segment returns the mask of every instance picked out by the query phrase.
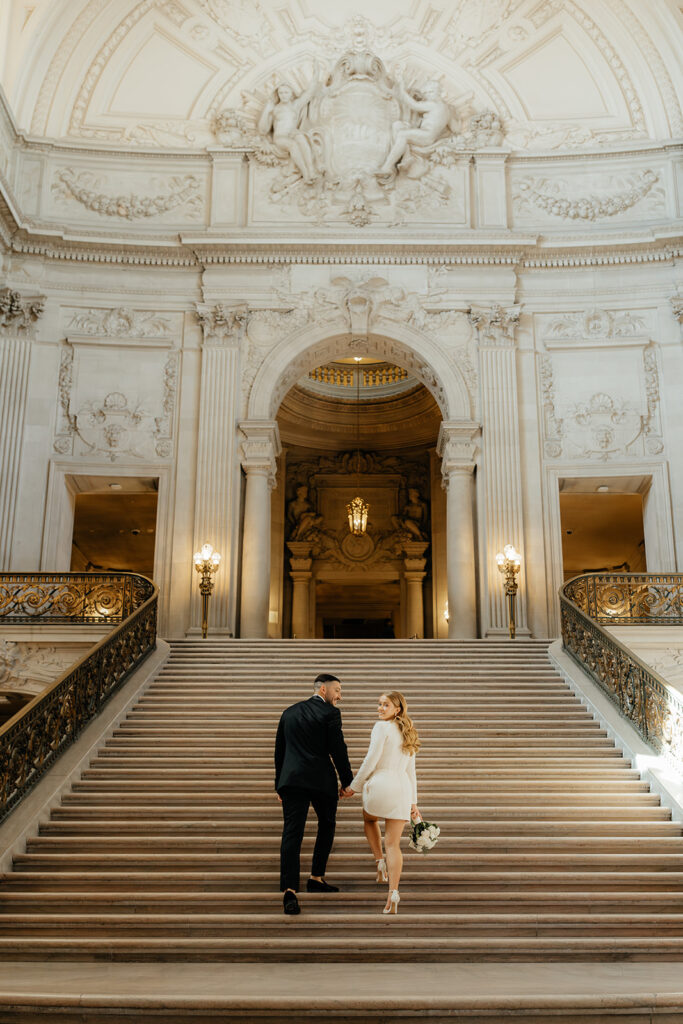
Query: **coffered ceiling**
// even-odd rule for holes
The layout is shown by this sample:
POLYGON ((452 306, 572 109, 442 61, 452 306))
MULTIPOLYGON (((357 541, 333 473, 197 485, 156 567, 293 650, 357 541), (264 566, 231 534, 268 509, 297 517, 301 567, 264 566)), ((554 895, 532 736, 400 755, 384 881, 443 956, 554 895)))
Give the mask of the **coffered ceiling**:
POLYGON ((277 82, 286 82, 299 92, 317 71, 325 75, 344 51, 372 51, 384 61, 389 71, 416 87, 434 77, 462 120, 485 109, 495 111, 505 122, 507 142, 515 149, 557 149, 607 145, 626 140, 664 139, 682 134, 680 55, 683 51, 683 16, 676 0, 375 0, 369 6, 357 0, 4 0, 0 3, 1 79, 20 128, 33 135, 107 144, 201 149, 216 144, 214 121, 224 109, 243 111, 253 121, 277 82))

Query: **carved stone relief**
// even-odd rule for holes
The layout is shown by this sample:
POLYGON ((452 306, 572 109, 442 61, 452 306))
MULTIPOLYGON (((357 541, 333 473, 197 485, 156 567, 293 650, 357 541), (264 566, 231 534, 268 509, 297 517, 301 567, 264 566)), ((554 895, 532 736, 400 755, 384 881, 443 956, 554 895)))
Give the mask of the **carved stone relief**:
POLYGON ((80 334, 84 336, 164 338, 169 336, 172 324, 168 318, 154 312, 137 311, 126 307, 116 308, 93 308, 75 311, 68 322, 67 327, 70 334, 80 334))
POLYGON ((659 375, 656 344, 650 343, 642 349, 642 378, 645 401, 644 407, 613 392, 596 391, 586 400, 578 402, 565 401, 560 409, 558 405, 553 357, 549 355, 541 355, 538 363, 539 385, 543 414, 542 426, 544 455, 549 459, 566 458, 605 461, 620 457, 661 454, 664 448, 659 406, 660 402, 659 375))
POLYGON ((16 291, 6 288, 0 290, 0 334, 16 334, 31 335, 35 324, 44 311, 45 296, 35 296, 25 297, 16 291))
POLYGON ((160 408, 151 409, 134 394, 113 390, 100 397, 93 397, 81 402, 76 410, 72 409, 74 380, 74 348, 66 341, 62 347, 58 385, 59 395, 59 411, 54 448, 60 455, 91 456, 107 457, 112 463, 121 458, 147 460, 156 458, 167 459, 173 456, 174 421, 177 395, 178 354, 174 351, 168 353, 162 371, 160 408))
POLYGON ((408 459, 368 452, 347 452, 310 459, 287 462, 287 493, 286 535, 289 545, 306 544, 308 552, 318 564, 329 564, 346 573, 367 572, 380 564, 395 563, 404 557, 407 545, 427 541, 429 536, 429 506, 422 496, 429 493, 429 472, 427 459, 420 456, 408 459), (353 536, 348 529, 344 508, 356 484, 358 473, 361 491, 384 495, 379 508, 371 506, 367 532, 361 536, 353 536), (325 507, 335 509, 335 515, 331 518, 322 512, 325 507))
POLYGON ((579 192, 574 184, 560 178, 528 177, 517 181, 513 197, 516 212, 526 213, 538 209, 551 216, 574 220, 596 220, 624 213, 649 196, 648 212, 664 211, 665 196, 663 187, 653 188, 661 177, 652 170, 646 170, 642 174, 615 176, 606 180, 594 175, 588 175, 588 186, 595 190, 590 192, 579 192))
POLYGON ((633 337, 644 334, 645 328, 645 319, 627 311, 615 313, 596 308, 584 312, 568 313, 553 319, 549 325, 545 338, 578 339, 603 339, 633 337))
POLYGON ((342 55, 329 74, 322 76, 318 67, 303 89, 281 81, 268 96, 253 96, 246 110, 225 109, 216 114, 212 127, 222 145, 249 153, 256 162, 278 171, 269 184, 268 198, 273 204, 296 205, 303 214, 322 222, 334 216, 362 228, 379 215, 379 208, 390 207, 392 221, 398 223, 417 208, 436 208, 457 202, 460 209, 463 198, 453 195, 454 181, 447 171, 458 163, 463 152, 503 142, 503 124, 493 111, 472 112, 467 129, 461 132, 460 118, 438 82, 408 83, 400 73, 392 76, 378 56, 369 51, 354 49, 342 55))
POLYGON ((56 172, 51 189, 53 195, 57 200, 78 202, 87 210, 102 216, 121 218, 129 221, 156 217, 176 209, 181 209, 191 218, 201 217, 204 206, 200 182, 194 175, 177 176, 152 182, 152 186, 158 189, 157 193, 142 195, 133 192, 112 194, 102 190, 103 181, 89 171, 77 172, 69 167, 56 172))
POLYGON ((55 680, 92 645, 86 643, 80 644, 51 645, 7 640, 0 637, 0 695, 6 698, 16 694, 28 699, 39 693, 55 680))

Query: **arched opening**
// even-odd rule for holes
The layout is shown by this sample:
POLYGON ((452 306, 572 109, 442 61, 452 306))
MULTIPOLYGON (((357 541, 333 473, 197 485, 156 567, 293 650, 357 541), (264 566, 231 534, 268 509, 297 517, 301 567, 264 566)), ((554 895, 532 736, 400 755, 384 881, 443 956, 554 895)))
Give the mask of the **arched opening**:
MULTIPOLYGON (((474 465, 470 395, 457 366, 429 338, 399 324, 399 338, 384 335, 317 337, 314 329, 279 343, 257 374, 249 396, 242 462, 246 477, 242 572, 241 631, 242 636, 337 637, 359 636, 438 637, 454 635, 449 620, 449 518, 448 505, 458 508, 467 541, 467 582, 471 621, 476 622, 474 590, 474 540, 471 483, 474 465), (445 460, 451 472, 457 461, 447 428, 460 431, 467 441, 461 468, 463 480, 446 493, 443 488, 445 460), (357 490, 370 506, 366 530, 356 536, 347 525, 346 507, 357 490), (266 479, 274 488, 267 502, 266 479)), ((465 635, 473 635, 471 622, 465 635)))

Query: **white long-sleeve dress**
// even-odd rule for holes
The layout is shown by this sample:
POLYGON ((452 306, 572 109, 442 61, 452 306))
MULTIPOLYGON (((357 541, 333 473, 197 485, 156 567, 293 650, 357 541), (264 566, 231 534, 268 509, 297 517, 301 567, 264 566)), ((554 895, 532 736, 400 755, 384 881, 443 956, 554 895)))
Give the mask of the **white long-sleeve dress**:
POLYGON ((385 819, 410 819, 411 805, 417 802, 417 786, 414 754, 408 754, 403 750, 401 732, 396 722, 379 720, 373 727, 368 752, 350 786, 356 792, 362 791, 363 808, 371 815, 385 819))

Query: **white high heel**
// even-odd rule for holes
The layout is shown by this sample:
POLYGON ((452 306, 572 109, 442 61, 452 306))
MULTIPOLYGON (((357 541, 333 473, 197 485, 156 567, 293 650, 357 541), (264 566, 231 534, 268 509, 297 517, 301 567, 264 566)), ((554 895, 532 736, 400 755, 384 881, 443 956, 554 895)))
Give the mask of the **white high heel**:
POLYGON ((398 890, 393 890, 391 893, 391 902, 389 907, 385 907, 382 912, 384 915, 391 914, 397 914, 398 910, 398 905, 400 901, 400 895, 398 890))
POLYGON ((379 883, 388 881, 388 877, 387 873, 386 862, 384 858, 382 858, 376 861, 377 870, 376 881, 379 883))

